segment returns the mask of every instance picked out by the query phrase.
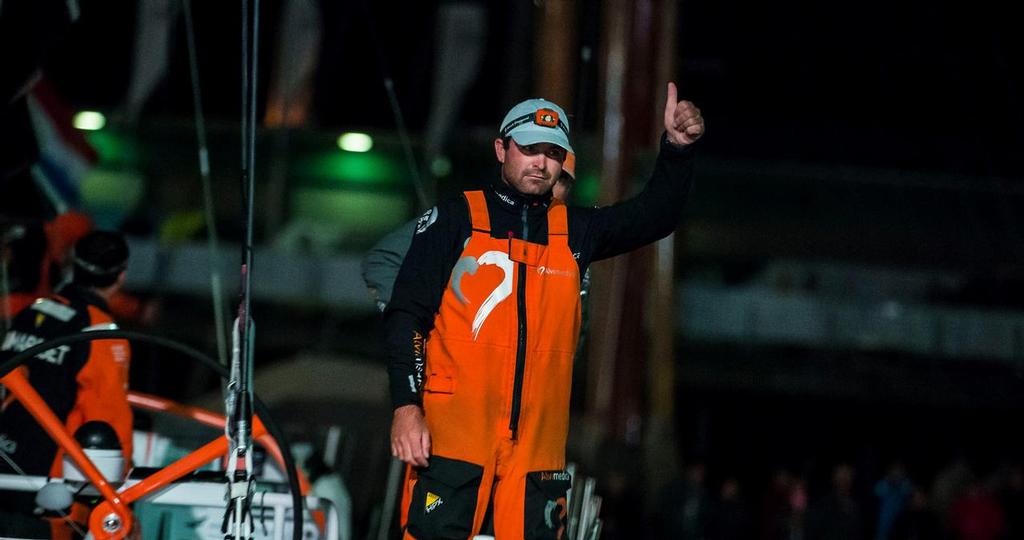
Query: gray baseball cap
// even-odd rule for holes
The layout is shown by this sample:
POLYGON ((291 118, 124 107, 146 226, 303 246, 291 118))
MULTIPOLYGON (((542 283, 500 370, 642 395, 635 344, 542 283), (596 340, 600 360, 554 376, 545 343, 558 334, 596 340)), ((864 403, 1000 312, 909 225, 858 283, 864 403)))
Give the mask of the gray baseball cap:
POLYGON ((500 136, 510 136, 519 144, 524 146, 539 143, 548 143, 556 145, 574 155, 574 151, 569 141, 569 120, 563 109, 555 103, 542 99, 528 99, 514 106, 506 115, 501 123, 500 136))

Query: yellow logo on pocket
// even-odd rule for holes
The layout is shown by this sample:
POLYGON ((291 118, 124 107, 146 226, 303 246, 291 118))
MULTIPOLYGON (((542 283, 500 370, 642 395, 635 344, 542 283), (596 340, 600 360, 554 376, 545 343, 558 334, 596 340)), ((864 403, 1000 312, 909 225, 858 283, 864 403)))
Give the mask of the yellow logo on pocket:
POLYGON ((429 513, 436 509, 439 506, 443 504, 443 500, 437 495, 427 491, 425 501, 425 513, 429 513))

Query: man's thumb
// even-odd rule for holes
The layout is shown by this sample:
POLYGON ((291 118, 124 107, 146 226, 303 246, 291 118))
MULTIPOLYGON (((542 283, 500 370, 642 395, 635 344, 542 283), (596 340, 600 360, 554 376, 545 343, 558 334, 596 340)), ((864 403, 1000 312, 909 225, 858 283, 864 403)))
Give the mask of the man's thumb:
POLYGON ((672 124, 673 119, 673 115, 677 101, 677 86, 672 82, 668 82, 666 103, 664 115, 666 124, 667 126, 672 124))

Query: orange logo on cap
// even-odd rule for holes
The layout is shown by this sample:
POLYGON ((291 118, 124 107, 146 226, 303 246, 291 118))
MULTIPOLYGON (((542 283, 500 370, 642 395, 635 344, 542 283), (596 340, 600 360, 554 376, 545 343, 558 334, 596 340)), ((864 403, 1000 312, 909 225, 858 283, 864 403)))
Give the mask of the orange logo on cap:
POLYGON ((551 109, 540 109, 536 111, 534 120, 535 124, 547 127, 554 128, 558 126, 559 120, 558 112, 551 109))

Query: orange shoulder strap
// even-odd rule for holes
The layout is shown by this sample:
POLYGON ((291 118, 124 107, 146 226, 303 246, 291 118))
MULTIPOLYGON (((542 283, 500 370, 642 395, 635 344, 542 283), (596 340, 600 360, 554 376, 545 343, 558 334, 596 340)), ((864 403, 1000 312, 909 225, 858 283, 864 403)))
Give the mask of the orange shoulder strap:
POLYGON ((557 199, 553 199, 548 211, 548 231, 549 237, 553 235, 568 236, 567 217, 567 208, 565 204, 557 199))
POLYGON ((468 191, 463 193, 468 203, 473 231, 477 231, 490 233, 490 227, 489 216, 485 197, 483 191, 468 191))

